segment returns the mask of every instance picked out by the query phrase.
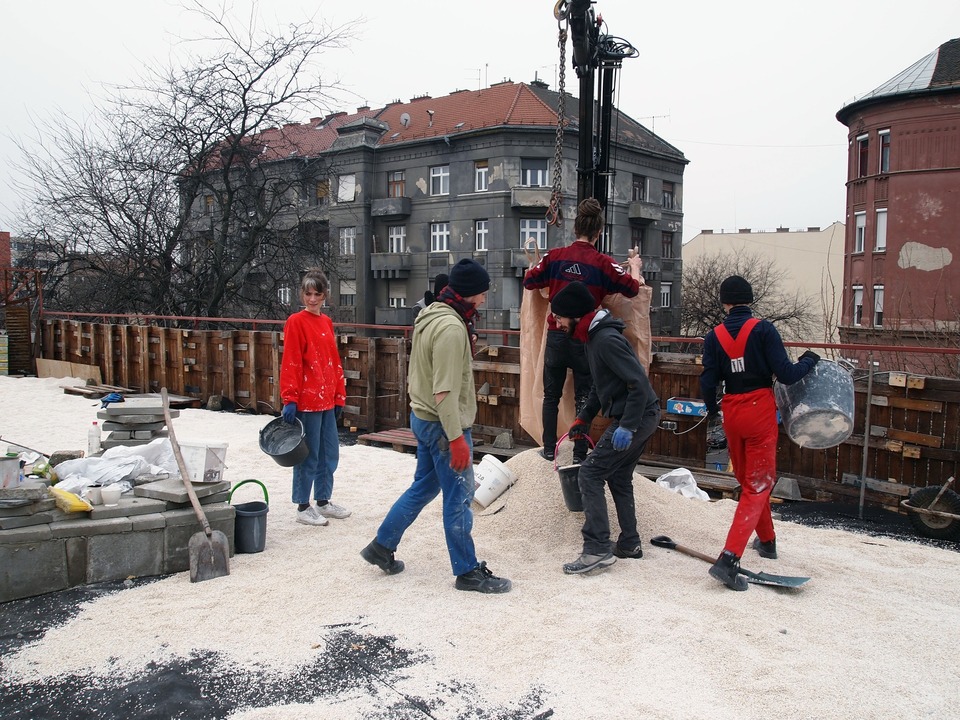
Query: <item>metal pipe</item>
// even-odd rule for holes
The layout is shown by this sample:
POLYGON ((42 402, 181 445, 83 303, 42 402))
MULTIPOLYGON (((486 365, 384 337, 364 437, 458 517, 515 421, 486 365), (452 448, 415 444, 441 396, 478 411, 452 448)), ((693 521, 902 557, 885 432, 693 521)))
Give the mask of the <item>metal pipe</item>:
POLYGON ((872 394, 873 370, 872 351, 868 355, 868 364, 867 387, 865 415, 863 452, 860 481, 861 481, 859 501, 859 519, 863 519, 864 513, 866 478, 870 432, 870 417, 872 394))

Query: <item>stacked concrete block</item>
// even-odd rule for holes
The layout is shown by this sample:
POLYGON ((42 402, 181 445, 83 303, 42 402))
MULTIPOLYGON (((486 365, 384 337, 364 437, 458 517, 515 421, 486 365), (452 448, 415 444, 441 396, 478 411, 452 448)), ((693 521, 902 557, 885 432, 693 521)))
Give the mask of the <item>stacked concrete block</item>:
MULTIPOLYGON (((161 398, 157 397, 127 398, 124 402, 111 404, 97 413, 97 417, 103 421, 102 426, 103 431, 109 433, 101 442, 102 449, 106 449, 117 446, 131 446, 147 444, 157 437, 167 437, 167 433, 161 398)), ((179 410, 170 409, 171 418, 179 417, 179 410)))

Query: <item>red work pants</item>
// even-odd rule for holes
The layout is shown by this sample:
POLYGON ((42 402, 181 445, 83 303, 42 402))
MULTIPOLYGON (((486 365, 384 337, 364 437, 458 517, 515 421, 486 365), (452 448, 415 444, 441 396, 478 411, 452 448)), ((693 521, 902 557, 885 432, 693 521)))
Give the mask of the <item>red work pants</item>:
POLYGON ((723 424, 728 444, 728 450, 736 478, 741 487, 741 494, 724 548, 741 557, 752 533, 756 531, 761 541, 767 542, 776 538, 768 499, 776 480, 776 454, 778 435, 773 389, 766 388, 743 394, 725 395, 722 400, 723 424))

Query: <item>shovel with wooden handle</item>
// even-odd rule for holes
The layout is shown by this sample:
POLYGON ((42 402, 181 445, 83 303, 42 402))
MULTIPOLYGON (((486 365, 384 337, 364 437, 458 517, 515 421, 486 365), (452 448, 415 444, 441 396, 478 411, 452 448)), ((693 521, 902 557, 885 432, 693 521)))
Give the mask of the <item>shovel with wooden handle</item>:
MULTIPOLYGON (((748 582, 757 584, 793 588, 800 587, 811 578, 796 576, 784 576, 761 572, 752 572, 741 567, 739 572, 746 577, 748 582)), ((712 565, 716 559, 704 553, 675 543, 670 537, 661 535, 651 538, 651 543, 656 546, 676 550, 681 553, 700 559, 712 565)))
POLYGON ((161 395, 164 418, 171 446, 178 465, 181 477, 197 517, 204 530, 191 536, 188 546, 191 582, 198 582, 229 575, 229 541, 222 531, 212 529, 199 501, 190 479, 190 474, 185 462, 172 425, 172 420, 169 408, 167 389, 162 387, 161 395))

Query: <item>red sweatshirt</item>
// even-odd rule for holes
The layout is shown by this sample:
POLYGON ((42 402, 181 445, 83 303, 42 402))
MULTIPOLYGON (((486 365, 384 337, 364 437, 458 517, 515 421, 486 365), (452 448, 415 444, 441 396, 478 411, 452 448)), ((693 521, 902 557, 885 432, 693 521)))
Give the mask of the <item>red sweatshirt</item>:
POLYGON ((325 411, 345 404, 345 381, 332 322, 325 314, 314 315, 305 309, 289 317, 284 327, 284 341, 280 377, 280 391, 282 402, 296 402, 298 411, 312 412, 325 411))
MULTIPOLYGON (((590 242, 579 240, 569 246, 549 250, 536 265, 530 268, 524 277, 523 284, 526 289, 549 288, 549 300, 570 282, 577 281, 583 282, 591 292, 598 306, 607 295, 620 293, 626 297, 635 297, 639 291, 639 282, 610 257, 599 251, 590 242)), ((551 313, 548 317, 548 329, 553 330, 558 328, 551 313)))

